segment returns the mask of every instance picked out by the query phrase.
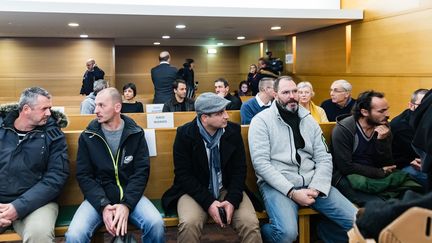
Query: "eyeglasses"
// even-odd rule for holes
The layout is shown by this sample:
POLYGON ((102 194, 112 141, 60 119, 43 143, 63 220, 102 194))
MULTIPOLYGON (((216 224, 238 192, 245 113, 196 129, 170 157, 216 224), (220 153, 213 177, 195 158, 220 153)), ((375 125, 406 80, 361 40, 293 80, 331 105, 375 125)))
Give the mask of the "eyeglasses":
POLYGON ((334 88, 336 89, 331 89, 328 91, 337 93, 348 92, 346 90, 342 89, 338 89, 334 88))

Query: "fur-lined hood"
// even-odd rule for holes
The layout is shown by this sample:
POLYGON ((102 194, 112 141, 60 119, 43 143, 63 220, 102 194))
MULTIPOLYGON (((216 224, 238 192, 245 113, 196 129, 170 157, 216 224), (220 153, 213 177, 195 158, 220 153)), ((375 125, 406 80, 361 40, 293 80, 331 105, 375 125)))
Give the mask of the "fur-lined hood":
MULTIPOLYGON (((53 118, 59 126, 60 128, 64 128, 68 125, 68 121, 67 116, 63 113, 57 110, 51 110, 51 118, 53 118)), ((0 116, 1 118, 5 118, 8 113, 11 112, 18 112, 18 103, 11 103, 7 104, 4 104, 0 105, 0 116)))

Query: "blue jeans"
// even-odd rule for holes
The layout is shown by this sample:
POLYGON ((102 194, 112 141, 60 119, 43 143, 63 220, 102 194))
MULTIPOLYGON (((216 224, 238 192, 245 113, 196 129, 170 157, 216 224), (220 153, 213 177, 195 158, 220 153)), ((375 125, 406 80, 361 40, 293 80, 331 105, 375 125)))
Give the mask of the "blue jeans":
MULTIPOLYGON (((164 223, 159 212, 155 207, 146 197, 142 197, 139 201, 135 208, 129 215, 129 221, 142 231, 141 242, 165 242, 164 223)), ((79 243, 90 242, 93 234, 99 227, 103 225, 103 219, 101 214, 97 212, 95 208, 86 200, 84 200, 76 212, 68 229, 65 235, 66 241, 68 243, 79 243)))
MULTIPOLYGON (((263 225, 261 229, 261 234, 264 242, 292 242, 296 240, 298 235, 298 213, 299 205, 266 183, 260 183, 259 188, 261 192, 269 219, 270 223, 263 225)), ((334 230, 332 231, 322 230, 324 234, 319 236, 326 242, 338 242, 342 238, 348 240, 346 234, 353 226, 357 210, 355 206, 347 199, 335 188, 331 187, 328 197, 317 197, 315 203, 309 207, 311 207, 321 213, 336 224, 330 226, 334 228, 334 226, 341 228, 340 232, 343 232, 344 235, 337 235, 334 230)))
POLYGON ((423 172, 417 170, 412 167, 412 166, 409 165, 405 167, 401 170, 407 173, 413 177, 416 181, 424 187, 426 188, 427 184, 427 174, 423 172))

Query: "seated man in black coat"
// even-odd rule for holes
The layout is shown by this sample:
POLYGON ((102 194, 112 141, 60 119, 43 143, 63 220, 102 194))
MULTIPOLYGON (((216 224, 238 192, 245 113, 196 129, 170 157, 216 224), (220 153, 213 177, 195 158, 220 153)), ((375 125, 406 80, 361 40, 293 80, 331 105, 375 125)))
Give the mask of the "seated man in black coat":
POLYGON ((173 96, 170 100, 165 103, 163 108, 163 112, 171 112, 190 111, 194 111, 194 100, 191 99, 187 97, 187 86, 185 81, 180 79, 178 79, 172 84, 173 92, 173 96))
POLYGON ((259 223, 245 184, 246 174, 245 152, 239 125, 228 121, 228 115, 225 109, 230 102, 214 93, 203 93, 196 99, 195 106, 197 116, 194 120, 178 128, 173 150, 174 158, 174 185, 162 196, 162 202, 165 212, 171 213, 177 209, 179 218, 178 233, 178 242, 199 242, 203 227, 209 215, 216 223, 222 227, 232 224, 233 228, 239 235, 242 242, 262 242, 260 232, 259 223))
POLYGON ((425 186, 427 181, 427 177, 425 173, 421 172, 421 161, 420 156, 416 154, 411 145, 414 137, 414 129, 410 126, 409 122, 412 115, 414 111, 420 104, 424 96, 428 91, 427 89, 418 89, 412 94, 410 102, 408 103, 409 108, 404 111, 393 119, 390 123, 391 131, 393 135, 392 146, 393 159, 396 164, 398 169, 400 169, 408 173, 412 176, 421 184, 425 186))
POLYGON ((227 105, 226 110, 240 110, 242 103, 240 99, 236 96, 231 95, 229 91, 229 84, 227 80, 223 78, 218 78, 218 79, 214 81, 215 85, 215 93, 221 97, 222 97, 230 101, 232 101, 227 105))

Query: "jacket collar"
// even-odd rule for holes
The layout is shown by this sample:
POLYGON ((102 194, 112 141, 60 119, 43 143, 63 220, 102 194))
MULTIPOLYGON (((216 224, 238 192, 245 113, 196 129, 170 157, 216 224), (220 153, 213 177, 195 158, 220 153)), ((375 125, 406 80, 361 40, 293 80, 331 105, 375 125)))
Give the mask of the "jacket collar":
POLYGON ((354 116, 349 114, 345 114, 338 116, 336 119, 336 125, 338 125, 349 131, 354 137, 356 130, 356 122, 354 116))
MULTIPOLYGON (((13 128, 15 120, 18 118, 19 114, 19 108, 17 103, 13 103, 11 104, 6 104, 0 105, 0 125, 8 127, 13 128)), ((51 110, 51 117, 50 117, 45 125, 38 127, 34 129, 42 130, 44 127, 53 126, 59 126, 60 128, 64 128, 68 126, 68 121, 67 116, 63 113, 57 110, 51 110)))
MULTIPOLYGON (((219 147, 221 154, 221 164, 222 168, 228 161, 234 151, 236 144, 233 144, 231 137, 235 133, 230 129, 225 129, 224 133, 221 137, 219 147)), ((186 131, 186 136, 187 136, 194 141, 193 150, 198 153, 199 157, 207 158, 207 155, 204 142, 199 132, 198 126, 197 126, 196 122, 197 117, 191 122, 191 124, 186 131)), ((206 168, 208 174, 208 159, 203 164, 206 168)), ((228 122, 228 126, 231 124, 228 122)))
MULTIPOLYGON (((124 129, 122 135, 122 140, 131 134, 138 133, 142 131, 142 128, 138 126, 134 120, 129 117, 125 115, 121 114, 121 119, 123 119, 124 123, 124 129)), ((86 129, 87 132, 96 133, 100 135, 101 136, 103 136, 102 128, 100 123, 99 123, 96 118, 89 123, 89 124, 86 129)))

